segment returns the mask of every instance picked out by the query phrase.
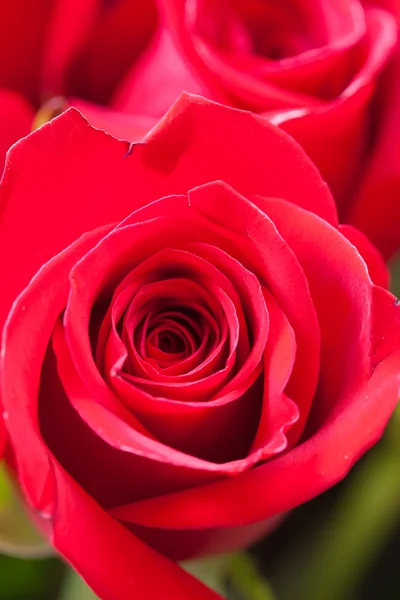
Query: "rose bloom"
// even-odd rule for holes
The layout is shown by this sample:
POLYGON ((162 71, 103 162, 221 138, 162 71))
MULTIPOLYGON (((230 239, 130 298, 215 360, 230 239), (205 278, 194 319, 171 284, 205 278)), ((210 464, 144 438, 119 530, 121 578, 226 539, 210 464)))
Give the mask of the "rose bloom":
POLYGON ((268 531, 277 516, 322 492, 346 475, 353 463, 379 438, 398 400, 400 373, 400 310, 397 299, 386 290, 387 272, 379 254, 358 230, 339 223, 330 191, 302 149, 289 136, 260 117, 185 94, 141 143, 130 145, 93 128, 73 108, 19 142, 10 150, 0 189, 0 263, 2 287, 0 317, 4 324, 1 355, 1 402, 10 445, 7 456, 35 519, 53 544, 103 600, 157 598, 210 599, 219 597, 178 567, 175 561, 244 547, 268 531))
MULTIPOLYGON (((94 124, 131 138, 149 128, 145 120, 130 119, 121 114, 110 115, 91 102, 112 107, 114 94, 122 83, 125 76, 148 43, 155 29, 158 18, 154 0, 0 0, 0 173, 3 168, 5 153, 14 142, 31 130, 35 113, 41 105, 56 95, 66 95, 70 102, 85 112, 94 124)), ((59 99, 48 108, 49 115, 63 109, 65 101, 59 99)))
POLYGON ((388 258, 400 244, 399 222, 400 218, 400 161, 395 150, 400 133, 400 56, 395 15, 400 15, 400 0, 289 0, 159 0, 163 16, 157 34, 143 57, 133 68, 116 98, 115 105, 122 110, 161 116, 182 89, 233 106, 258 112, 273 120, 298 140, 313 160, 330 186, 337 204, 340 218, 361 228, 388 258))

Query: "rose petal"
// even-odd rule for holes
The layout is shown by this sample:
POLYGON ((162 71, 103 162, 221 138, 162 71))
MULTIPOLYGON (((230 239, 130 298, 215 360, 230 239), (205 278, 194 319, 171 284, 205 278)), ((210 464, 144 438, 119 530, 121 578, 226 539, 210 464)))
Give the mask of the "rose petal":
POLYGON ((375 90, 377 76, 393 51, 396 42, 397 30, 393 17, 388 13, 375 9, 366 9, 366 15, 368 26, 368 37, 364 40, 366 58, 362 65, 341 94, 334 100, 315 110, 308 110, 301 113, 290 112, 279 118, 279 125, 299 142, 318 167, 332 190, 342 217, 348 219, 349 208, 353 203, 357 181, 362 172, 370 128, 370 114, 366 109, 375 90))
MULTIPOLYGON (((223 326, 220 325, 219 340, 214 340, 214 345, 207 357, 188 374, 176 376, 157 377, 156 369, 150 365, 146 370, 147 377, 138 377, 135 372, 125 375, 128 380, 158 396, 170 397, 179 400, 195 401, 199 399, 205 401, 216 393, 215 388, 219 389, 229 375, 235 363, 238 328, 238 324, 233 306, 223 292, 218 298, 217 290, 213 290, 211 285, 211 290, 221 303, 230 312, 229 316, 234 334, 229 336, 229 355, 224 352, 228 339, 228 328, 226 318, 223 326)), ((190 301, 187 306, 200 315, 203 307, 190 301)), ((172 280, 171 283, 174 287, 178 283, 182 297, 185 288, 184 281, 172 280)), ((147 289, 152 298, 160 286, 154 284, 147 289)), ((218 336, 218 327, 216 319, 212 319, 215 329, 215 335, 218 336)), ((138 356, 134 364, 144 364, 138 356)), ((173 288, 172 293, 176 294, 177 287, 173 288)), ((207 318, 207 312, 205 311, 203 317, 207 318)), ((130 306, 135 310, 135 303, 130 306)), ((165 294, 165 284, 163 290, 165 294)))
POLYGON ((340 225, 339 230, 357 249, 365 261, 368 267, 369 274, 373 282, 377 285, 387 289, 389 285, 389 271, 380 253, 365 235, 359 230, 349 225, 340 225))
POLYGON ((28 134, 30 131, 33 119, 33 109, 22 95, 16 92, 4 89, 0 89, 0 113, 1 117, 0 138, 0 173, 3 171, 5 156, 10 147, 22 137, 28 134))
POLYGON ((285 515, 279 515, 265 521, 243 526, 205 529, 187 529, 183 530, 173 529, 164 529, 141 526, 130 521, 130 505, 118 507, 109 513, 114 517, 121 520, 126 528, 150 546, 162 554, 174 560, 181 561, 200 558, 206 556, 234 552, 250 546, 272 531, 283 519, 285 515))
POLYGON ((144 137, 154 126, 157 121, 155 118, 144 116, 143 113, 133 115, 123 112, 110 109, 101 105, 93 104, 79 98, 72 97, 68 99, 69 106, 77 108, 89 122, 94 127, 105 131, 120 140, 125 140, 134 143, 142 141, 144 137))
POLYGON ((19 92, 33 103, 37 103, 39 94, 40 74, 42 56, 44 48, 45 33, 49 23, 53 0, 15 0, 11 2, 2 2, 0 8, 0 23, 1 27, 0 40, 0 87, 8 88, 19 92))
POLYGON ((13 300, 41 265, 87 230, 119 220, 140 206, 167 194, 184 192, 196 185, 221 178, 241 192, 280 196, 316 212, 331 222, 336 223, 335 208, 327 187, 322 183, 318 173, 304 153, 291 139, 258 117, 211 103, 203 99, 183 95, 165 118, 164 125, 156 127, 143 143, 130 148, 88 125, 79 114, 71 109, 13 147, 7 161, 0 191, 0 262, 2 279, 7 281, 0 306, 0 326, 13 300), (80 194, 76 195, 75 180, 80 182, 80 194), (74 178, 65 178, 65 172, 74 172, 74 178), (126 194, 127 189, 135 190, 135 194, 126 194), (13 256, 12 266, 6 256, 13 256), (291 178, 286 177, 286 171, 291 171, 291 178), (24 239, 24 249, 19 243, 24 239), (207 153, 208 161, 202 160, 207 153), (56 190, 57 202, 53 199, 56 190))
MULTIPOLYGON (((176 41, 187 60, 205 81, 225 95, 224 102, 238 104, 259 111, 277 107, 281 109, 301 106, 316 107, 322 104, 307 78, 319 84, 325 68, 338 59, 336 55, 357 44, 365 30, 363 14, 358 2, 353 2, 344 10, 341 3, 330 3, 330 13, 319 17, 324 23, 322 27, 328 31, 332 30, 332 36, 325 46, 282 60, 274 61, 258 60, 264 72, 262 76, 247 64, 244 68, 239 68, 231 58, 231 54, 216 52, 213 46, 193 29, 191 22, 195 20, 194 16, 185 11, 186 4, 180 0, 161 3, 169 27, 174 33, 176 41), (297 77, 300 81, 295 92, 290 89, 297 77)), ((266 8, 261 4, 257 21, 259 23, 266 8)), ((341 62, 347 67, 349 62, 347 55, 341 62)))
POLYGON ((46 263, 15 302, 3 330, 1 365, 1 396, 4 409, 7 413, 7 429, 12 443, 19 449, 16 458, 21 484, 33 506, 43 512, 48 511, 52 501, 52 483, 49 471, 48 452, 40 438, 37 403, 40 380, 41 367, 54 324, 64 307, 68 296, 68 272, 77 259, 103 237, 108 228, 103 228, 85 235, 72 246, 55 257, 51 263, 46 263), (21 344, 20 327, 24 332, 23 337, 25 343, 21 344), (53 285, 55 274, 57 275, 57 284, 53 285), (43 295, 43 287, 49 292, 43 295), (33 352, 30 347, 31 343, 35 347, 33 352), (24 375, 19 374, 21 367, 24 375))
POLYGON ((385 258, 390 257, 399 246, 399 233, 398 224, 400 215, 399 210, 400 171, 396 150, 400 127, 400 113, 398 109, 400 102, 400 80, 398 76, 400 68, 400 43, 394 58, 383 77, 378 107, 376 115, 380 115, 377 137, 373 151, 365 167, 365 177, 355 199, 354 205, 350 209, 346 216, 350 223, 361 229, 368 237, 382 252, 385 258), (377 200, 380 204, 377 210, 377 200))
POLYGON ((208 97, 214 97, 207 88, 206 84, 202 82, 192 74, 190 69, 181 56, 175 44, 169 29, 162 26, 158 30, 151 43, 138 62, 130 71, 119 86, 111 105, 116 111, 127 112, 131 114, 143 114, 150 118, 161 118, 183 91, 208 97))
MULTIPOLYGON (((108 104, 114 92, 130 69, 142 54, 153 35, 157 25, 158 13, 155 0, 120 0, 116 2, 108 2, 108 7, 100 0, 94 0, 96 7, 96 17, 81 44, 73 56, 66 74, 65 85, 68 95, 72 94, 84 98, 104 104, 108 104)), ((66 25, 65 21, 60 26, 61 30, 65 31, 66 25)), ((60 17, 65 11, 65 6, 60 12, 60 17)), ((76 26, 75 21, 71 27, 72 31, 76 26)), ((63 1, 70 8, 68 0, 63 1)))
POLYGON ((48 28, 44 37, 40 84, 45 96, 42 100, 46 99, 51 96, 62 95, 65 90, 64 86, 66 70, 68 65, 84 41, 90 30, 94 25, 99 8, 100 0, 82 0, 78 3, 65 0, 59 0, 48 4, 48 28))
POLYGON ((292 425, 299 420, 300 414, 298 407, 284 392, 292 372, 296 357, 296 345, 295 334, 287 319, 270 293, 264 288, 270 319, 270 329, 268 341, 264 355, 264 367, 263 371, 264 383, 263 405, 258 430, 250 452, 262 450, 262 458, 265 459, 287 448, 288 444, 286 433, 292 425))
POLYGON ((293 251, 305 271, 321 331, 321 363, 318 393, 313 403, 311 419, 314 427, 335 407, 335 403, 349 392, 349 387, 356 389, 366 382, 370 375, 371 332, 371 307, 372 285, 366 265, 357 251, 337 230, 316 216, 284 201, 265 199, 257 199, 258 204, 271 216, 279 231, 293 251))
POLYGON ((174 563, 150 548, 112 518, 103 510, 55 462, 52 466, 56 485, 55 502, 51 535, 54 546, 81 575, 95 592, 101 595, 104 600, 141 600, 145 597, 162 597, 166 590, 176 598, 190 598, 194 600, 221 600, 220 596, 205 586, 174 563), (72 523, 74 535, 69 534, 72 523), (99 564, 109 566, 99 569, 99 564), (157 578, 151 575, 157 571, 157 578))
POLYGON ((48 260, 78 238, 85 231, 116 221, 129 213, 134 202, 126 193, 126 177, 131 168, 123 158, 128 145, 116 141, 102 132, 95 130, 75 111, 71 109, 16 144, 9 152, 0 190, 0 265, 2 278, 7 283, 2 292, 0 307, 0 325, 2 325, 14 299, 40 267, 48 260), (87 200, 82 204, 81 196, 76 194, 76 180, 80 181, 80 191, 87 200), (65 172, 74 172, 74 178, 65 178, 65 172), (119 198, 117 203, 108 201, 112 197, 119 198), (13 256, 13 261, 8 260, 8 256, 13 256))
POLYGON ((319 494, 343 478, 363 453, 379 439, 398 401, 400 385, 398 372, 400 356, 397 354, 382 362, 377 368, 367 385, 346 401, 346 408, 322 426, 316 435, 289 452, 241 475, 239 480, 226 480, 191 490, 136 503, 129 507, 129 520, 125 512, 124 519, 152 527, 185 529, 229 526, 260 521, 278 513, 291 509, 319 494), (229 501, 233 494, 236 498, 234 503, 229 501), (337 448, 342 449, 339 456, 337 448), (253 502, 248 502, 250 496, 253 502))

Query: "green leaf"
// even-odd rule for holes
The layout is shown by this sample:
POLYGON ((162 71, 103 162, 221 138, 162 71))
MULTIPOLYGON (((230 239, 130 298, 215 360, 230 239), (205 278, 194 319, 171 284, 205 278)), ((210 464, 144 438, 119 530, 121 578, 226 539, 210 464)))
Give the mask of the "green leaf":
POLYGON ((242 553, 231 556, 228 567, 228 577, 232 587, 242 600, 275 600, 275 596, 267 581, 262 575, 257 567, 255 562, 251 555, 242 553))
POLYGON ((64 564, 54 558, 39 561, 36 559, 23 559, 2 555, 0 555, 0 598, 3 600, 55 600, 59 587, 59 581, 65 570, 64 564))
POLYGON ((263 578, 250 554, 238 553, 240 554, 230 554, 218 556, 182 563, 182 565, 185 569, 212 589, 219 593, 225 598, 231 598, 229 594, 231 591, 235 599, 246 600, 275 600, 274 594, 270 588, 268 582, 263 578))
POLYGON ((11 479, 7 473, 4 463, 0 464, 0 553, 26 558, 41 558, 49 556, 52 552, 51 548, 43 538, 29 517, 23 503, 11 479))
POLYGON ((391 277, 391 283, 390 288, 393 294, 400 296, 400 252, 397 253, 391 260, 389 264, 390 271, 391 277))
POLYGON ((70 569, 66 577, 62 591, 59 597, 59 600, 100 600, 94 593, 87 585, 81 577, 74 571, 70 569))
POLYGON ((201 581, 210 588, 221 594, 225 594, 225 584, 227 577, 227 569, 231 555, 221 555, 195 560, 182 562, 181 565, 185 570, 201 581))

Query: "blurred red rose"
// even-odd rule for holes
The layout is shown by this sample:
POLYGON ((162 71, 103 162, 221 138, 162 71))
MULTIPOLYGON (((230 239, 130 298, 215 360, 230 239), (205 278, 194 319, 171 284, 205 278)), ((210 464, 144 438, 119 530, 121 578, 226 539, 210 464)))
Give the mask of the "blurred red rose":
POLYGON ((127 138, 148 130, 147 121, 126 118, 120 114, 108 115, 89 103, 80 101, 84 99, 102 105, 112 104, 112 96, 151 38, 157 23, 157 13, 154 0, 1 0, 0 8, 0 173, 3 167, 4 156, 11 144, 30 131, 35 111, 51 97, 58 95, 68 96, 97 125, 104 125, 116 133, 123 132, 127 138))
POLYGON ((400 309, 397 300, 385 289, 388 275, 379 255, 362 234, 349 226, 339 226, 332 197, 311 161, 290 137, 258 116, 184 95, 142 143, 130 146, 90 127, 73 108, 20 142, 10 151, 1 186, 0 257, 1 280, 0 325, 5 321, 1 358, 1 399, 19 481, 31 508, 54 545, 104 600, 217 597, 181 570, 173 561, 238 548, 256 539, 271 526, 270 519, 313 497, 341 479, 361 454, 379 438, 398 400, 400 368, 400 309))
POLYGON ((301 0, 159 0, 164 16, 157 34, 143 57, 133 68, 116 98, 116 105, 120 110, 161 116, 181 90, 198 93, 220 102, 261 113, 271 118, 299 141, 318 167, 333 192, 341 219, 362 228, 387 257, 400 245, 399 221, 400 217, 400 163, 395 150, 400 133, 400 65, 395 14, 400 15, 398 0, 323 0, 312 2, 301 0))

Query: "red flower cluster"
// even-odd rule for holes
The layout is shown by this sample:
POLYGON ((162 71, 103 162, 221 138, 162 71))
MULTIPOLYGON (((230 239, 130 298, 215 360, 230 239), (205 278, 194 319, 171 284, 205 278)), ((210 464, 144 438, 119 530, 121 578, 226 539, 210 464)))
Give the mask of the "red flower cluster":
POLYGON ((397 224, 400 218, 400 164, 393 149, 400 134, 400 52, 396 18, 400 18, 399 0, 328 0, 309 2, 298 0, 287 2, 276 0, 160 0, 163 18, 150 46, 121 89, 115 103, 122 110, 161 116, 181 90, 198 93, 222 103, 260 113, 281 126, 301 144, 317 166, 333 192, 341 219, 362 229, 387 257, 400 246, 400 236, 397 224))
POLYGON ((66 96, 55 104, 57 110, 62 108, 69 101, 80 108, 96 126, 105 127, 115 134, 130 138, 144 132, 149 126, 149 121, 136 118, 128 118, 116 112, 104 113, 97 105, 113 106, 113 96, 149 42, 157 26, 158 16, 154 0, 11 0, 0 0, 0 171, 2 167, 5 154, 11 144, 30 132, 35 113, 39 107, 55 96, 66 96))
POLYGON ((103 600, 176 598, 217 599, 216 595, 180 568, 175 561, 244 547, 268 531, 282 515, 342 479, 357 459, 379 438, 398 401, 400 382, 400 307, 388 288, 388 273, 380 253, 360 230, 339 222, 338 216, 360 223, 389 255, 400 241, 394 217, 400 170, 393 140, 400 124, 393 105, 400 86, 396 71, 397 29, 393 6, 348 0, 325 0, 314 4, 266 0, 160 1, 158 18, 153 4, 127 0, 76 3, 49 1, 27 3, 26 22, 18 20, 10 3, 0 3, 11 33, 2 53, 15 49, 0 66, 0 81, 9 89, 0 95, 0 118, 10 123, 11 141, 29 130, 33 112, 48 92, 65 94, 108 130, 132 140, 132 130, 163 116, 150 132, 129 144, 93 127, 73 108, 16 143, 8 153, 0 190, 1 351, 0 396, 4 419, 0 433, 0 445, 38 526, 103 600), (71 98, 76 96, 112 106, 110 113, 71 98), (219 103, 185 93, 169 108, 184 87, 217 99, 219 103), (24 34, 32 48, 23 52, 20 40, 24 34))

